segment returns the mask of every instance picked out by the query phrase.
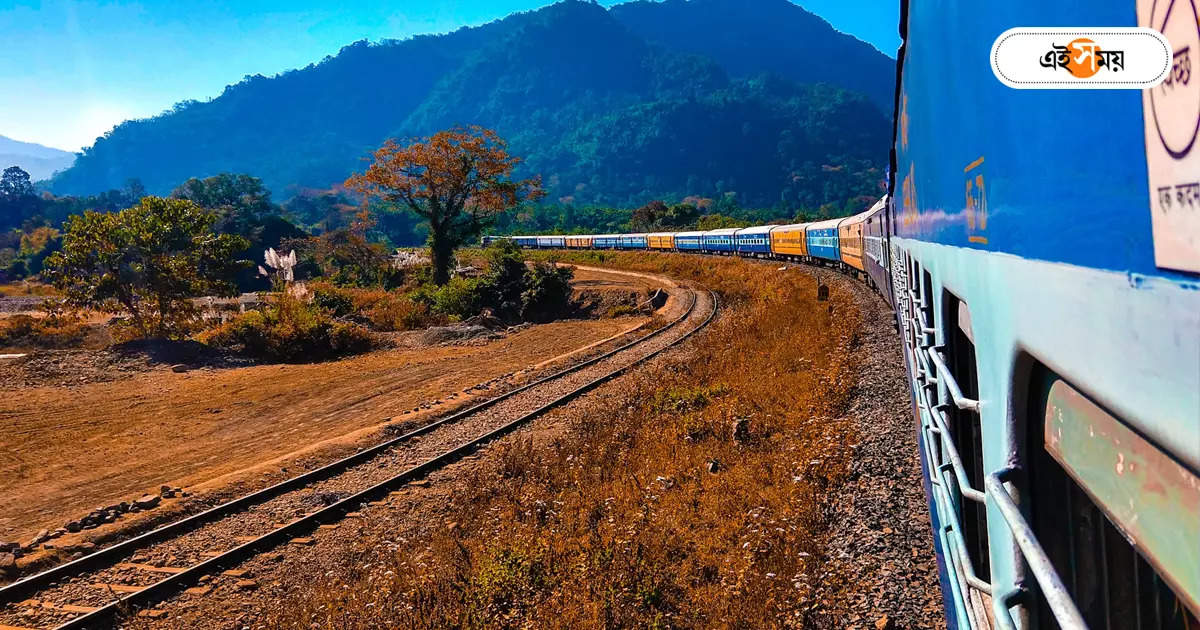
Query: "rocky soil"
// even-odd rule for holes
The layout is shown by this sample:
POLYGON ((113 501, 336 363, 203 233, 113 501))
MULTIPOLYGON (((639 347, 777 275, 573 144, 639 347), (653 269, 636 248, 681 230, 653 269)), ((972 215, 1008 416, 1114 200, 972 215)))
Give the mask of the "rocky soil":
POLYGON ((855 450, 850 481, 830 496, 831 528, 828 557, 833 559, 821 596, 834 604, 819 625, 824 628, 855 628, 884 630, 888 628, 944 628, 946 624, 919 461, 914 421, 910 415, 909 396, 899 336, 893 328, 891 311, 884 301, 862 284, 828 272, 827 283, 843 282, 848 284, 865 316, 855 352, 859 378, 847 416, 857 425, 861 443, 846 446, 855 450))

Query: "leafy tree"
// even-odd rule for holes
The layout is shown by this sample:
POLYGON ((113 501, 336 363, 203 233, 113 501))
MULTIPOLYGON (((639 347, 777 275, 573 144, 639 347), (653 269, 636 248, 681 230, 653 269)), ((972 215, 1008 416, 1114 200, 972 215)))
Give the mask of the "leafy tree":
POLYGON ((656 200, 634 210, 631 218, 630 225, 631 229, 635 232, 647 232, 652 231, 660 225, 660 219, 667 213, 668 209, 667 205, 661 200, 656 200))
POLYGON ((31 182, 30 175, 18 166, 12 166, 5 169, 0 177, 0 197, 7 199, 14 199, 32 197, 36 196, 35 190, 31 182))
POLYGON ((276 209, 271 200, 271 193, 264 186, 260 179, 246 174, 224 173, 204 179, 191 178, 171 192, 171 198, 190 200, 201 207, 216 211, 220 217, 219 231, 245 235, 253 224, 258 223, 267 215, 275 213, 276 209))
POLYGON ((38 214, 40 201, 31 182, 29 174, 18 166, 12 166, 5 169, 0 177, 0 227, 20 226, 25 220, 38 214))
POLYGON ((363 173, 352 176, 346 182, 347 187, 369 197, 375 197, 406 206, 429 223, 433 281, 439 286, 448 283, 450 261, 455 249, 472 240, 503 211, 524 201, 542 197, 540 178, 512 180, 512 172, 522 160, 508 154, 506 142, 493 131, 476 126, 443 131, 404 147, 389 139, 374 155, 374 163, 363 173))
MULTIPOLYGON (((246 174, 224 173, 203 179, 191 178, 171 192, 171 198, 186 199, 214 213, 218 218, 214 226, 216 232, 238 235, 246 239, 247 247, 235 255, 245 258, 258 258, 267 248, 279 248, 284 240, 305 238, 308 234, 280 215, 281 209, 271 201, 271 194, 259 178, 246 174)), ((267 288, 265 279, 255 273, 253 267, 238 272, 237 283, 242 290, 258 290, 267 288)))
POLYGON ((55 286, 62 290, 69 304, 128 314, 134 331, 141 336, 176 336, 186 331, 186 324, 195 313, 191 298, 207 294, 232 295, 237 287, 230 280, 236 270, 249 265, 249 261, 235 260, 234 253, 247 247, 246 241, 239 236, 213 233, 216 216, 188 200, 159 198, 147 196, 136 205, 116 213, 87 212, 72 217, 66 222, 62 249, 46 259, 46 272, 55 286))
POLYGON ((40 226, 21 236, 20 247, 17 253, 19 264, 23 265, 23 270, 26 275, 38 275, 42 270, 46 259, 61 248, 62 240, 59 230, 46 226, 40 226))
POLYGON ((319 268, 321 275, 336 285, 365 287, 376 286, 388 287, 390 281, 397 279, 397 274, 391 263, 387 249, 381 244, 368 239, 367 234, 374 223, 365 211, 360 211, 351 225, 322 233, 314 237, 287 240, 283 245, 285 249, 297 249, 305 260, 310 260, 319 268))
POLYGON ((572 267, 556 265, 552 263, 539 262, 529 269, 526 275, 528 286, 522 294, 522 318, 527 321, 542 322, 549 321, 562 314, 563 310, 569 306, 572 290, 570 283, 573 278, 574 271, 572 267))
POLYGON ((747 227, 752 224, 750 222, 719 214, 711 214, 700 217, 696 229, 704 231, 727 228, 738 228, 747 227))

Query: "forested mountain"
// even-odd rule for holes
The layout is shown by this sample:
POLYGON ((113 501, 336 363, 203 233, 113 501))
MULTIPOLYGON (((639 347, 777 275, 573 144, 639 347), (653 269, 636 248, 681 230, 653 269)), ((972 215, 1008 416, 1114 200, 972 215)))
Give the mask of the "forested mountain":
POLYGON ((732 76, 743 77, 769 72, 801 83, 827 82, 865 94, 889 115, 893 107, 895 62, 869 44, 835 30, 821 18, 788 1, 780 0, 639 0, 613 7, 610 12, 617 20, 647 41, 675 51, 707 56, 719 64, 732 76))
POLYGON ((75 155, 71 153, 38 144, 18 141, 0 135, 0 169, 16 166, 20 167, 29 174, 34 181, 45 179, 49 177, 55 172, 65 169, 75 161, 75 155))
POLYGON ((123 123, 90 148, 51 184, 56 193, 82 194, 119 187, 130 178, 139 178, 151 193, 166 193, 187 179, 234 171, 258 176, 281 199, 303 188, 326 188, 363 167, 363 159, 386 138, 427 135, 453 125, 479 124, 497 130, 526 161, 521 174, 542 174, 550 201, 637 206, 652 198, 735 196, 742 205, 808 207, 874 193, 886 159, 890 125, 885 110, 894 71, 889 59, 786 0, 673 0, 660 4, 637 2, 607 10, 596 3, 571 0, 449 34, 375 43, 358 42, 316 64, 273 77, 248 77, 208 102, 185 102, 154 118, 123 123))

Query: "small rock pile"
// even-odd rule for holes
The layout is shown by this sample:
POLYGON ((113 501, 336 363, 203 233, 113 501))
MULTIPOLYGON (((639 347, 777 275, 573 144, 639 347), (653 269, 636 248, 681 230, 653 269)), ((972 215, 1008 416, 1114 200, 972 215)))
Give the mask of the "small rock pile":
POLYGON ((69 545, 56 545, 53 541, 68 533, 75 533, 85 530, 94 529, 104 524, 111 523, 128 514, 150 510, 158 507, 163 499, 190 496, 183 488, 162 485, 158 494, 147 494, 130 501, 123 501, 106 506, 97 508, 81 518, 67 522, 64 526, 53 530, 42 529, 26 544, 15 542, 0 542, 0 576, 11 576, 16 574, 16 559, 34 551, 40 546, 46 549, 55 549, 73 555, 81 555, 93 550, 96 546, 88 541, 69 545))

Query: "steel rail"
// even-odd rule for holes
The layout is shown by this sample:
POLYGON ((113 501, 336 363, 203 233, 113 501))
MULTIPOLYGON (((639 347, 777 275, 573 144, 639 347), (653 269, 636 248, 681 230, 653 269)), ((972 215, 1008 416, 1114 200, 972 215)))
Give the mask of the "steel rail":
MULTIPOLYGON (((15 603, 68 578, 109 566, 140 548, 185 534, 196 528, 242 511, 249 507, 338 474, 388 451, 398 445, 491 407, 518 394, 581 370, 652 339, 684 322, 694 312, 698 299, 695 291, 690 290, 691 299, 684 313, 664 326, 614 349, 432 422, 398 437, 385 441, 344 458, 174 522, 0 588, 0 606, 15 603)), ((210 560, 196 566, 208 565, 210 560)))
MULTIPOLYGON (((194 583, 201 577, 232 565, 263 551, 272 548, 298 534, 309 532, 322 523, 340 519, 363 504, 386 494, 396 487, 421 478, 475 451, 485 444, 505 435, 549 411, 570 401, 681 343, 708 325, 717 313, 718 301, 715 293, 710 292, 713 307, 703 322, 669 344, 597 378, 492 431, 412 467, 393 477, 236 547, 99 608, 57 626, 54 630, 80 630, 97 628, 120 612, 159 601, 194 583)), ((694 311, 696 300, 693 291, 693 300, 684 318, 694 311)))

